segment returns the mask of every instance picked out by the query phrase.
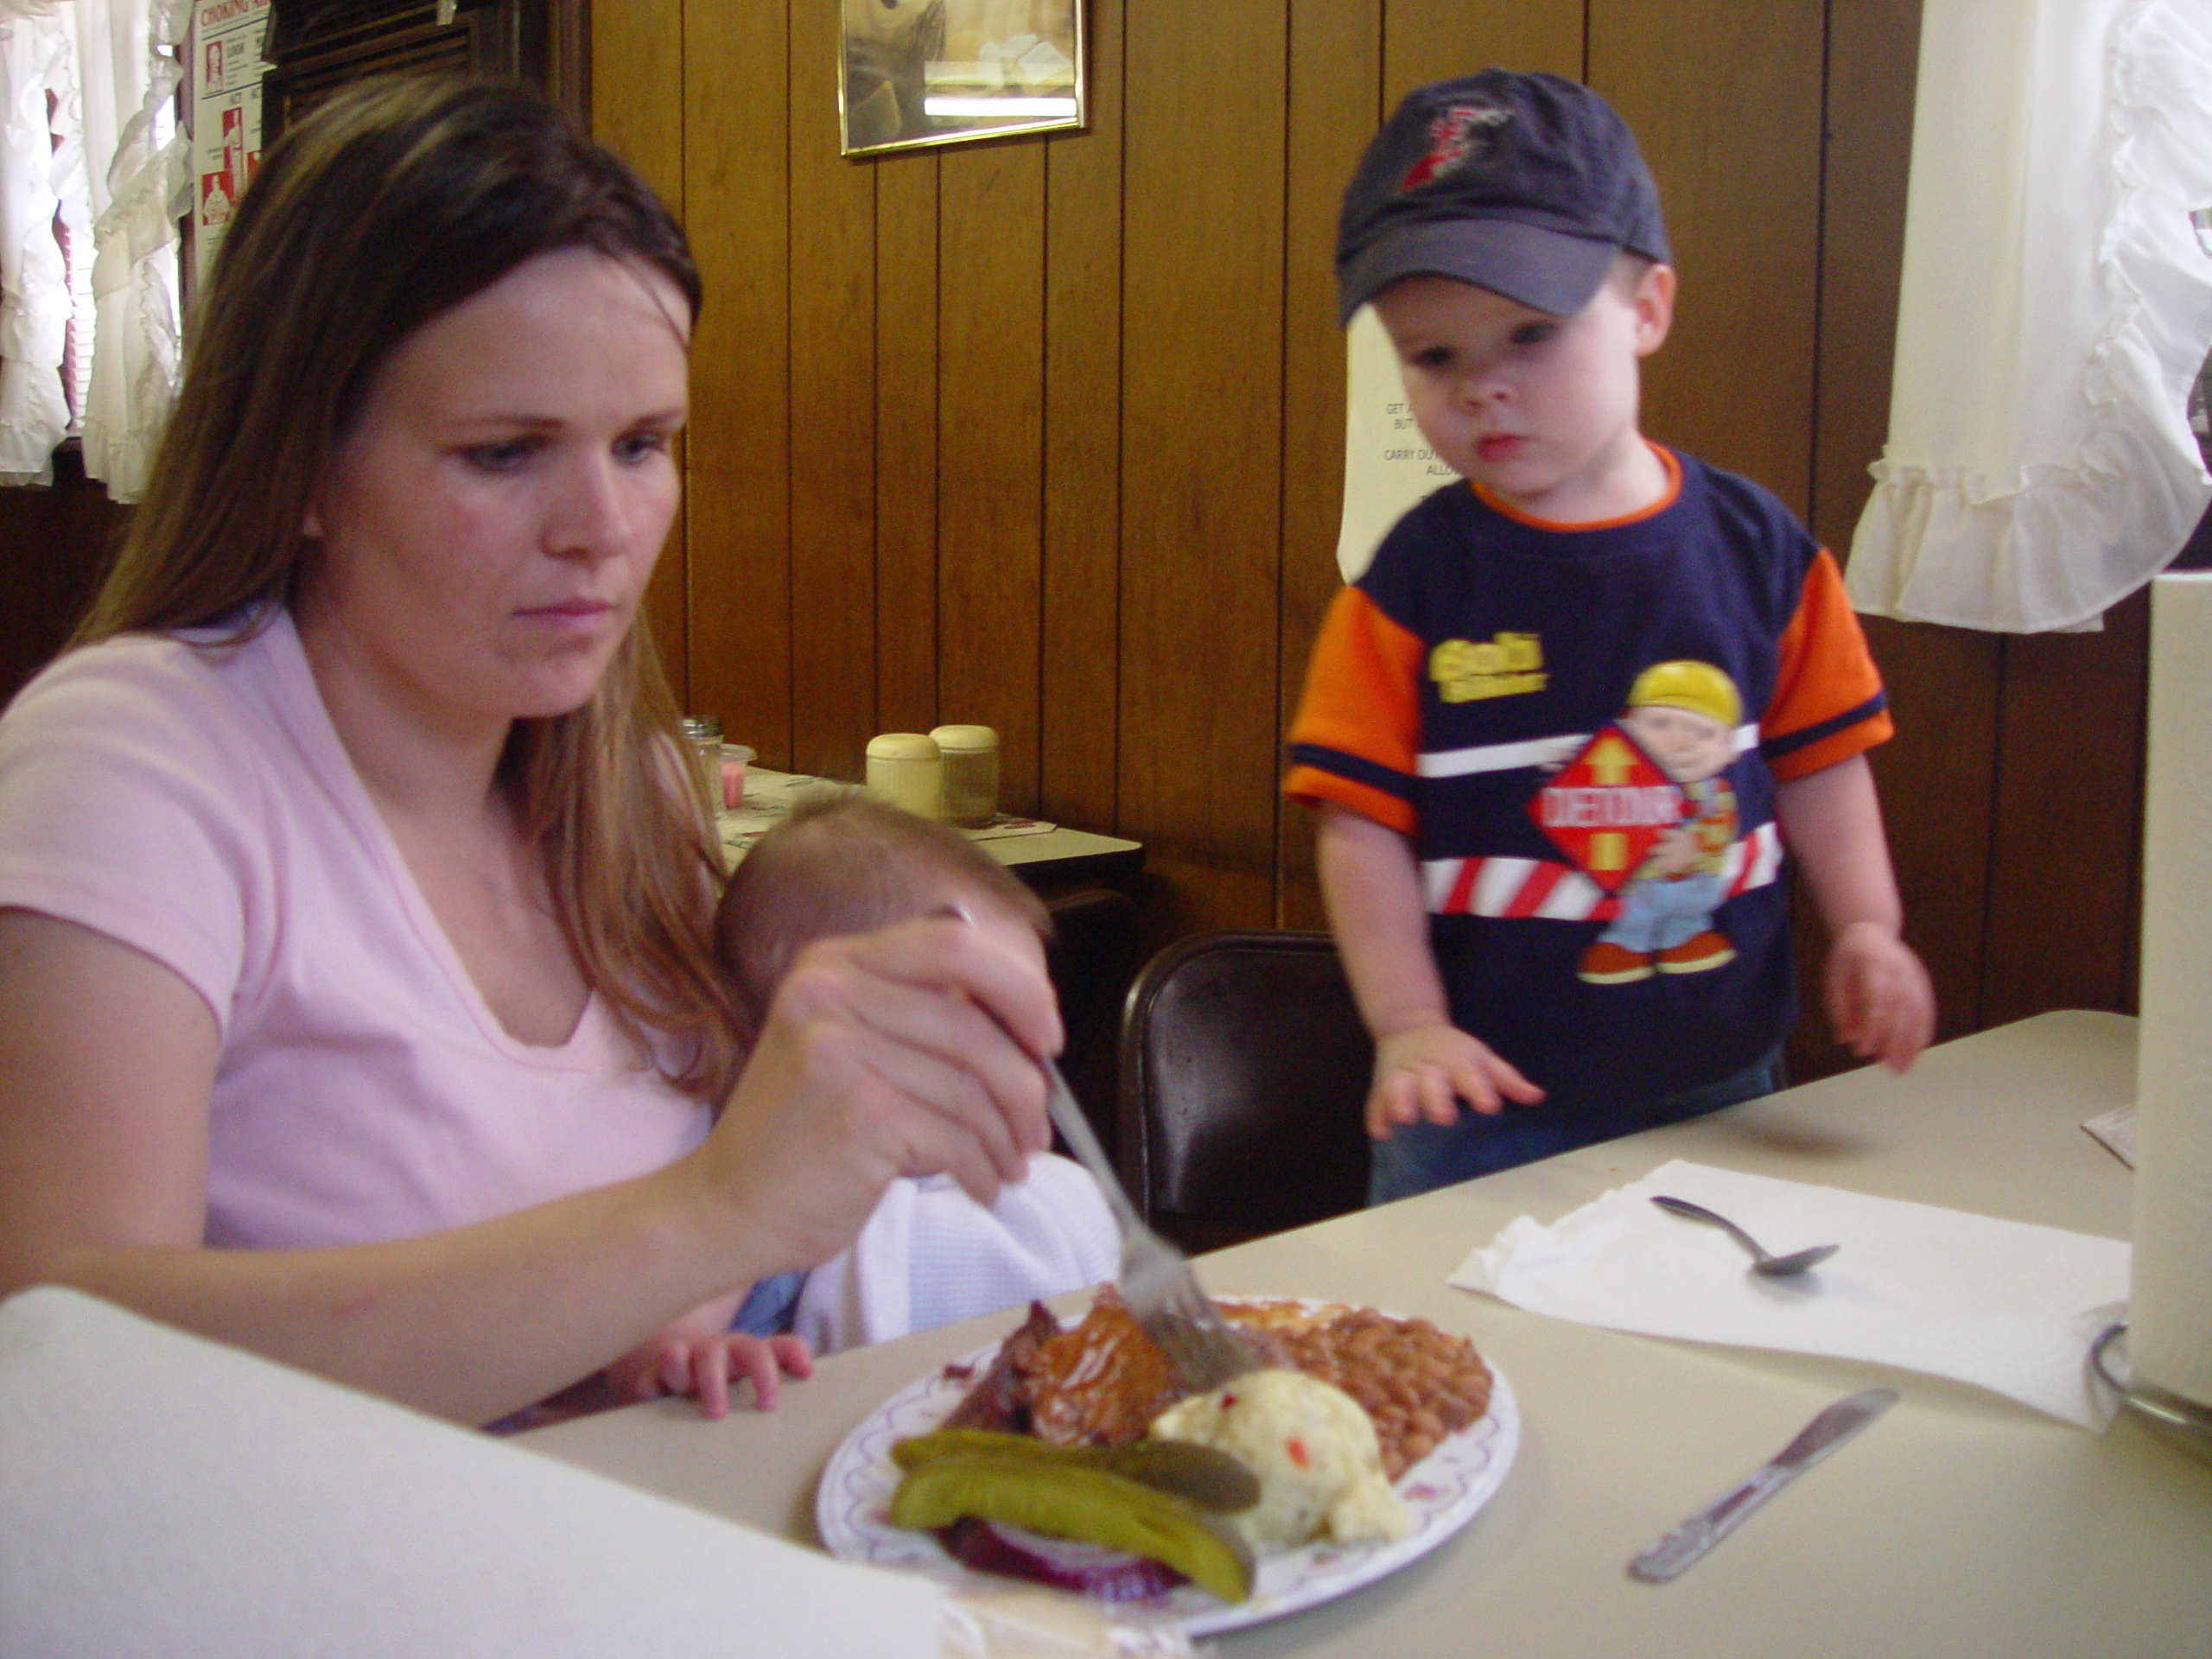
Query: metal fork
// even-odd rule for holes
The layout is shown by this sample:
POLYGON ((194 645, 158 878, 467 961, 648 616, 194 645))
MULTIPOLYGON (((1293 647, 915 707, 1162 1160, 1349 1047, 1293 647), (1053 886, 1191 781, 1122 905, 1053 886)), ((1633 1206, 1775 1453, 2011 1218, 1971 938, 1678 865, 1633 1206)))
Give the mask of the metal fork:
POLYGON ((1056 1063, 1042 1061, 1049 1087, 1048 1109, 1051 1118, 1078 1160, 1099 1184, 1122 1232, 1122 1243, 1116 1286, 1134 1317, 1162 1351, 1182 1383, 1195 1393, 1211 1389, 1260 1365, 1260 1359, 1245 1338, 1226 1321, 1197 1281, 1185 1255, 1142 1222, 1056 1063))
MULTIPOLYGON (((1180 1382, 1192 1392, 1207 1391, 1261 1365, 1261 1357, 1246 1338, 1226 1321, 1196 1281, 1185 1255, 1143 1223, 1057 1063, 1046 1054, 1034 1056, 1048 1084, 1047 1112, 1077 1160, 1097 1181, 1123 1237, 1116 1286, 1137 1323, 1160 1349, 1180 1382)), ((973 926, 976 918, 966 905, 956 899, 940 906, 938 912, 973 926)))

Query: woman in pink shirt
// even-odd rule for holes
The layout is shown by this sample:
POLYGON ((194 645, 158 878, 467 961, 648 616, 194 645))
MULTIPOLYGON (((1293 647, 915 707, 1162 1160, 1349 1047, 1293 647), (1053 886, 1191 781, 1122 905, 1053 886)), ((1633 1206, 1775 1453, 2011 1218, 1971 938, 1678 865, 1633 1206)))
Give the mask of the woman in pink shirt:
POLYGON ((274 146, 229 226, 149 496, 79 639, 0 719, 0 1293, 40 1281, 72 1284, 170 1322, 465 1421, 486 1421, 583 1378, 684 1311, 839 1251, 893 1176, 947 1172, 984 1202, 1047 1141, 1037 1065, 1060 1033, 1036 960, 956 921, 928 919, 812 948, 791 975, 747 1059, 709 950, 716 851, 676 759, 673 706, 637 612, 674 511, 697 279, 679 229, 630 170, 522 92, 418 81, 343 92, 274 146))

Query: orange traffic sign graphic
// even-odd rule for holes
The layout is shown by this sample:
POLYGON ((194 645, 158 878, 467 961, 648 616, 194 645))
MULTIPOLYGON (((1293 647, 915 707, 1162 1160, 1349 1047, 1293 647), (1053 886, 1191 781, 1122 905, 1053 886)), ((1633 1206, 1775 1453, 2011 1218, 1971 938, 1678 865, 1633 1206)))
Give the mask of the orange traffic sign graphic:
POLYGON ((1541 788, 1528 807, 1532 817, 1548 839, 1607 894, 1614 893, 1632 876, 1661 835, 1682 822, 1688 807, 1684 792, 1621 727, 1611 725, 1599 728, 1571 761, 1541 788))

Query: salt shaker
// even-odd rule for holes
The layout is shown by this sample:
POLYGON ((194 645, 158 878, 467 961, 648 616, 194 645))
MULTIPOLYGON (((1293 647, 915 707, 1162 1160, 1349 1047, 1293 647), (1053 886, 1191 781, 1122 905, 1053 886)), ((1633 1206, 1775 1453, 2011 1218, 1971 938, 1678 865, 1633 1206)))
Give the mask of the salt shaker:
POLYGON ((942 757, 945 817, 955 825, 974 829, 989 824, 996 816, 999 779, 999 741, 997 733, 987 725, 952 724, 936 727, 929 735, 938 745, 942 757))
POLYGON ((719 720, 712 716, 688 716, 682 721, 682 731, 690 753, 695 785, 710 816, 719 811, 722 805, 721 764, 722 729, 719 720))
POLYGON ((886 733, 871 739, 867 747, 866 779, 868 789, 891 803, 927 818, 938 819, 944 816, 943 767, 938 745, 931 736, 917 733, 886 733))

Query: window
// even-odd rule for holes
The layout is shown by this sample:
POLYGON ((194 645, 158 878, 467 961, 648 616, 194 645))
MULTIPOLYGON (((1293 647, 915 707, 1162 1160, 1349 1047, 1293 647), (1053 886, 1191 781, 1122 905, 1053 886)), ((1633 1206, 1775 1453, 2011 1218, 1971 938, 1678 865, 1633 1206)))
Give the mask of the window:
POLYGON ((87 475, 105 480, 117 499, 133 500, 143 487, 175 374, 178 336, 177 223, 186 202, 186 158, 173 109, 188 6, 181 0, 74 0, 74 3, 8 17, 0 36, 0 482, 48 483, 54 447, 71 437, 81 439, 87 475))

